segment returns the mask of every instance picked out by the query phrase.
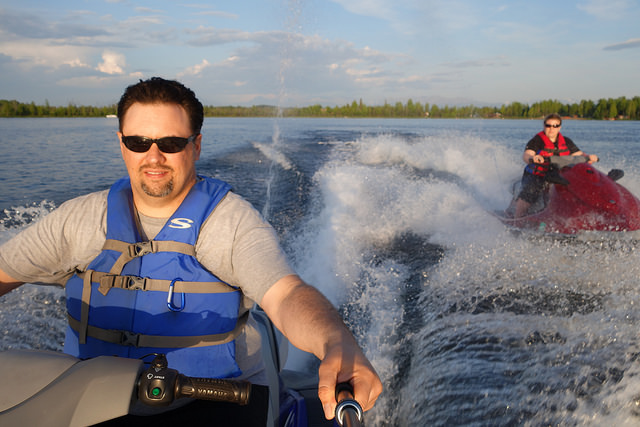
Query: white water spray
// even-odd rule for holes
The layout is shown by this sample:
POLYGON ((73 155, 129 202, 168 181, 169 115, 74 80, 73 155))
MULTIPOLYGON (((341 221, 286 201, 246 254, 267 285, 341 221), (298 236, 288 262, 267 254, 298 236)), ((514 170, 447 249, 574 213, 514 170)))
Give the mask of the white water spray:
POLYGON ((300 28, 300 18, 302 9, 300 0, 287 0, 287 18, 284 24, 284 31, 285 35, 281 47, 280 64, 278 76, 279 88, 277 110, 277 114, 274 123, 271 147, 260 146, 258 147, 271 161, 268 175, 266 181, 266 188, 265 203, 262 210, 262 214, 266 219, 270 219, 271 213, 272 188, 278 173, 278 166, 284 167, 287 170, 291 169, 291 164, 282 153, 281 146, 281 134, 279 121, 283 118, 283 113, 282 109, 286 98, 286 73, 293 61, 293 56, 292 52, 296 37, 296 33, 300 28))

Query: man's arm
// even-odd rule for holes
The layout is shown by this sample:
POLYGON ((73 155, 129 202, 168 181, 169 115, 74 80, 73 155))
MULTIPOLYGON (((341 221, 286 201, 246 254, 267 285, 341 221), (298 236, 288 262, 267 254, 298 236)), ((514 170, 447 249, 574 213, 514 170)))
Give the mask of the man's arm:
POLYGON ((358 345, 355 339, 332 304, 315 288, 305 283, 296 275, 289 275, 276 282, 265 294, 260 304, 274 324, 297 348, 312 353, 322 361, 319 370, 318 394, 323 406, 326 418, 333 419, 336 404, 335 397, 335 387, 337 383, 350 382, 354 389, 355 398, 365 410, 371 409, 382 390, 382 384, 376 372, 358 345))
POLYGON ((591 164, 599 161, 599 157, 597 155, 593 154, 587 154, 579 150, 571 154, 573 156, 584 156, 588 158, 588 163, 591 164))
POLYGON ((525 146, 525 150, 523 154, 523 160, 525 164, 534 163, 543 163, 545 159, 541 156, 537 155, 544 146, 544 143, 541 138, 537 133, 536 135, 529 140, 525 146))
POLYGON ((532 150, 528 149, 524 151, 523 156, 523 161, 527 164, 532 163, 536 155, 536 152, 532 150))
POLYGON ((5 294, 22 285, 24 283, 15 279, 8 275, 0 268, 0 296, 5 294))

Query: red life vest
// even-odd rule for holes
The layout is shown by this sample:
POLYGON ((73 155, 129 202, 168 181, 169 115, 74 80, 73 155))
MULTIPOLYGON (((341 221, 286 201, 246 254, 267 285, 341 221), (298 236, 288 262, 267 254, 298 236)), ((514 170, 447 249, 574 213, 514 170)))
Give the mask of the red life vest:
MULTIPOLYGON (((562 134, 558 133, 556 144, 551 141, 543 131, 542 131, 537 134, 542 140, 545 146, 536 154, 542 155, 543 157, 558 156, 563 156, 570 155, 571 153, 562 134)), ((549 168, 549 164, 531 164, 532 168, 528 170, 535 175, 544 176, 549 168)))

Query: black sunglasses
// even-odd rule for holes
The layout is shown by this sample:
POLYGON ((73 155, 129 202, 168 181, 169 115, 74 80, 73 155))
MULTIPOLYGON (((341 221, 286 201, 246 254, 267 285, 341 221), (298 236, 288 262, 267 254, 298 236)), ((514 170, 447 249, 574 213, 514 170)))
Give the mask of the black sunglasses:
POLYGON ((554 127, 552 128, 557 128, 561 127, 561 124, 549 124, 545 123, 545 127, 549 128, 554 127))
POLYGON ((143 153, 148 151, 153 143, 157 144, 159 150, 164 153, 177 153, 183 150, 189 142, 193 142, 199 134, 194 134, 187 138, 172 136, 155 139, 149 138, 142 136, 122 136, 122 142, 129 150, 138 153, 143 153))

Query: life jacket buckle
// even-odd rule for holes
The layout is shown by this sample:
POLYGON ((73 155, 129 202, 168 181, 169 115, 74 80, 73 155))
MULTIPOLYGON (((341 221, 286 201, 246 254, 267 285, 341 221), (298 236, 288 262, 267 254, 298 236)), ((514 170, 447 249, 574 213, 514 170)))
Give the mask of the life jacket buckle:
POLYGON ((138 347, 139 337, 140 339, 140 334, 135 333, 128 331, 121 331, 120 344, 120 345, 138 347))
POLYGON ((145 290, 146 286, 146 278, 144 277, 132 276, 127 276, 127 289, 134 290, 145 290))
POLYGON ((129 245, 129 255, 132 257, 140 257, 153 252, 153 246, 151 241, 147 241, 145 242, 139 242, 129 245))
POLYGON ((183 291, 181 294, 181 305, 179 306, 174 305, 173 301, 174 289, 176 280, 182 281, 182 278, 176 278, 170 283, 167 301, 167 306, 171 311, 178 312, 183 310, 185 306, 185 295, 183 291))

